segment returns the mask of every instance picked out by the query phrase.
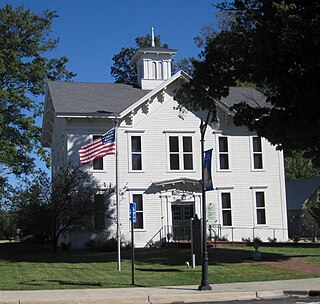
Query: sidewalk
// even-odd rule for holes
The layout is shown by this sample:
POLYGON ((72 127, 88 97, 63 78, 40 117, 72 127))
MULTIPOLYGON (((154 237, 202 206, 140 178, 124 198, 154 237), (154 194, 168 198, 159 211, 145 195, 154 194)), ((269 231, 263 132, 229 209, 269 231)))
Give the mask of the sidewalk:
POLYGON ((0 291, 0 304, 35 304, 42 303, 51 304, 66 303, 70 304, 81 303, 99 304, 106 303, 110 304, 133 303, 165 303, 219 301, 246 300, 264 298, 278 298, 287 295, 307 295, 310 290, 316 290, 318 295, 320 291, 320 278, 315 278, 311 279, 278 281, 240 283, 216 284, 211 285, 213 291, 198 291, 196 286, 183 286, 161 287, 144 288, 140 287, 132 288, 88 289, 69 290, 27 291, 0 291))

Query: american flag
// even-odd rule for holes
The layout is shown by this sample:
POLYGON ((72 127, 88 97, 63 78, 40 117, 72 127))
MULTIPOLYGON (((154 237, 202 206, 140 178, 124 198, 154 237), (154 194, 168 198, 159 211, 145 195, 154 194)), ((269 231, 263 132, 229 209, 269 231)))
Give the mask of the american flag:
POLYGON ((109 154, 115 154, 115 128, 112 128, 112 129, 105 133, 103 136, 96 140, 84 146, 79 149, 80 162, 83 164, 87 164, 92 162, 93 160, 97 158, 101 158, 109 154))

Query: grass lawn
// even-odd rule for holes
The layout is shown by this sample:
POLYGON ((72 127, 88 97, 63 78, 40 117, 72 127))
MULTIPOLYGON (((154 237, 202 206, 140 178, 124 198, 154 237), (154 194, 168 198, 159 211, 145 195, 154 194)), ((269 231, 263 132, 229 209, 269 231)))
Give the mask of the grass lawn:
MULTIPOLYGON (((84 250, 61 252, 56 255, 51 253, 51 248, 32 244, 12 243, 0 244, 0 290, 62 289, 75 288, 92 288, 131 287, 131 260, 130 251, 122 251, 122 272, 117 272, 117 253, 98 253, 84 250)), ((249 247, 218 248, 209 249, 209 284, 219 283, 253 281, 309 278, 316 276, 300 272, 252 262, 252 248, 249 247)), ((201 280, 201 265, 193 269, 185 267, 185 262, 190 260, 190 249, 176 248, 160 248, 156 249, 135 249, 136 260, 135 267, 135 282, 137 286, 183 285, 187 284, 198 285, 201 280)), ((304 256, 309 263, 320 264, 319 248, 281 248, 261 247, 264 256, 269 256, 276 260, 282 260, 290 256, 304 256)))

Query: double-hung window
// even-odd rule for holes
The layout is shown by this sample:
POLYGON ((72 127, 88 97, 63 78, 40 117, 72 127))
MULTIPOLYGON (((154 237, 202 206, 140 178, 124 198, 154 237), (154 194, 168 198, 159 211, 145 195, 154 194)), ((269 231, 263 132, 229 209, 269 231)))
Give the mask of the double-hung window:
POLYGON ((142 151, 141 136, 136 136, 132 135, 131 138, 131 170, 134 171, 141 171, 142 169, 142 151))
POLYGON ((229 160, 229 152, 228 137, 220 136, 218 138, 219 160, 219 169, 222 170, 228 170, 230 169, 229 160))
MULTIPOLYGON (((104 166, 103 157, 101 158, 97 158, 93 160, 92 165, 92 169, 95 170, 104 170, 104 166)), ((93 135, 93 141, 94 141, 102 137, 102 135, 93 135)))
POLYGON ((266 215, 265 196, 265 192, 261 191, 257 191, 258 192, 255 192, 256 209, 257 223, 258 225, 262 225, 266 224, 266 215))
POLYGON ((229 192, 225 192, 221 193, 222 214, 222 220, 223 226, 232 226, 232 220, 231 201, 231 193, 229 192))
POLYGON ((136 203, 136 223, 134 223, 134 229, 142 229, 144 228, 143 211, 143 194, 133 194, 132 197, 134 203, 136 203))
POLYGON ((94 229, 98 230, 102 230, 105 229, 105 212, 104 195, 102 194, 97 194, 95 195, 94 196, 94 229))
POLYGON ((259 170, 263 169, 263 161, 262 144, 261 137, 252 137, 252 144, 253 162, 253 169, 255 170, 259 170))
POLYGON ((190 136, 169 136, 169 169, 173 171, 176 170, 193 170, 193 152, 192 137, 190 136))

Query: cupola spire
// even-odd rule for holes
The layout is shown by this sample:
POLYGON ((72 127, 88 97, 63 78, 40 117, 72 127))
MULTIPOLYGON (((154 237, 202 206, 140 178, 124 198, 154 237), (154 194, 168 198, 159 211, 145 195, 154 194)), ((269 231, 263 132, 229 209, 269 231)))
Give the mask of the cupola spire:
POLYGON ((136 64, 137 68, 137 82, 138 86, 144 90, 151 90, 153 89, 171 77, 171 69, 172 57, 178 52, 174 49, 172 49, 156 46, 155 42, 154 29, 152 26, 151 31, 151 47, 144 48, 138 49, 132 59, 132 63, 136 64))
POLYGON ((151 46, 154 47, 155 47, 155 40, 154 33, 154 29, 152 26, 151 31, 151 40, 152 38, 151 42, 151 46))

